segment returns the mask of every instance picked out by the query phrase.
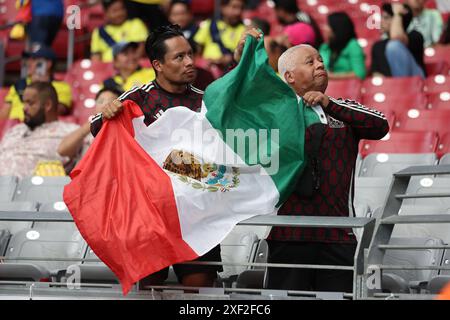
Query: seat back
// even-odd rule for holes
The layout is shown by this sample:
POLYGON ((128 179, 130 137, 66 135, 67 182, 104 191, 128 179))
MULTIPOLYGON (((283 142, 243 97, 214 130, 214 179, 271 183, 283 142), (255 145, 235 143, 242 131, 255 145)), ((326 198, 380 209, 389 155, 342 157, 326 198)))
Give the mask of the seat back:
POLYGON ((64 186, 70 182, 70 178, 68 176, 54 177, 46 177, 35 176, 23 178, 18 184, 14 198, 14 201, 26 201, 49 202, 63 201, 63 192, 64 186))
POLYGON ((436 155, 434 153, 420 154, 395 154, 391 153, 387 154, 383 153, 372 153, 363 159, 359 174, 360 177, 390 177, 394 173, 410 166, 421 165, 434 165, 437 161, 436 155))
POLYGON ((17 177, 13 176, 0 176, 0 202, 7 202, 12 200, 17 186, 18 181, 17 177))
MULTIPOLYGON (((23 211, 29 212, 33 212, 37 211, 38 203, 31 201, 25 201, 21 202, 0 202, 0 211, 10 212, 23 211)), ((30 221, 8 221, 2 220, 2 216, 0 213, 0 229, 7 229, 11 234, 15 234, 20 231, 27 228, 31 228, 33 223, 30 221)))

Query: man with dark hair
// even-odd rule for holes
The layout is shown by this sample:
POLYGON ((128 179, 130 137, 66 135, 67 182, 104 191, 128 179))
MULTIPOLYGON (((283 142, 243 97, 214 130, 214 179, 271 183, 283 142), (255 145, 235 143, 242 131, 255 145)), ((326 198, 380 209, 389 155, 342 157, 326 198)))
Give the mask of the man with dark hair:
POLYGON ((275 12, 277 16, 278 21, 283 25, 290 25, 299 22, 307 23, 313 27, 315 35, 315 42, 313 46, 318 49, 321 44, 322 44, 323 40, 320 30, 315 20, 305 12, 301 11, 298 6, 296 0, 275 0, 275 12))
POLYGON ((32 46, 31 50, 23 53, 27 68, 27 72, 26 77, 20 78, 15 84, 11 86, 9 91, 5 99, 3 108, 0 108, 0 119, 15 119, 23 121, 24 117, 23 106, 23 93, 25 89, 30 83, 38 81, 45 82, 51 82, 57 93, 58 99, 58 115, 65 115, 71 112, 72 94, 70 85, 63 81, 58 81, 53 79, 56 61, 56 55, 51 48, 43 45, 38 44, 32 46))
POLYGON ((406 31, 413 17, 411 9, 408 5, 397 3, 383 3, 382 8, 381 23, 382 39, 374 44, 372 48, 372 61, 371 70, 374 75, 380 74, 386 76, 399 77, 418 76, 425 77, 425 69, 423 57, 424 47, 424 43, 422 35, 418 32, 414 30, 407 32, 406 31))
MULTIPOLYGON (((197 112, 201 107, 203 92, 190 85, 196 78, 196 70, 194 65, 192 48, 177 25, 159 27, 150 34, 145 44, 146 53, 156 73, 156 79, 146 85, 129 90, 112 103, 106 106, 101 113, 94 117, 91 124, 91 131, 95 137, 102 125, 103 117, 110 119, 122 110, 122 101, 132 100, 141 107, 144 115, 144 124, 149 125, 162 115, 165 110, 177 106, 184 106, 197 112)), ((184 286, 195 287, 212 287, 218 272, 222 271, 222 266, 190 265, 174 265, 173 267, 178 279, 184 286)), ((139 282, 141 286, 161 284, 168 276, 168 267, 145 278, 139 282)), ((197 259, 197 261, 221 261, 220 246, 218 245, 206 254, 197 259)))
POLYGON ((58 110, 57 112, 58 99, 56 91, 50 82, 35 82, 27 86, 23 94, 24 114, 24 122, 13 127, 6 132, 0 144, 0 175, 14 175, 21 178, 29 175, 33 175, 40 161, 58 160, 64 164, 70 160, 66 157, 60 156, 57 152, 57 148, 62 138, 79 127, 79 125, 58 121, 58 110))

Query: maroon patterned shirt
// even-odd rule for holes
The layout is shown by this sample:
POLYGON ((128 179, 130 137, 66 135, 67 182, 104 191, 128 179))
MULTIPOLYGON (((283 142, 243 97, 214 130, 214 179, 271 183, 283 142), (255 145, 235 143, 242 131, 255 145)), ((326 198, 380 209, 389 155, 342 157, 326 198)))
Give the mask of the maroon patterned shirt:
MULTIPOLYGON (((184 106, 192 110, 196 111, 200 110, 202 103, 203 91, 200 90, 188 84, 185 92, 181 94, 176 94, 168 92, 159 86, 156 81, 153 81, 148 84, 140 87, 136 87, 126 92, 119 97, 119 101, 131 100, 141 107, 143 113, 145 118, 144 121, 147 126, 156 120, 167 109, 178 106, 184 106)), ((102 118, 101 114, 97 114, 91 121, 91 132, 95 137, 100 130, 102 125, 102 118)))
MULTIPOLYGON (((330 104, 324 110, 327 120, 326 128, 318 154, 320 175, 320 188, 310 197, 301 197, 294 192, 282 206, 277 215, 324 216, 349 216, 349 200, 351 192, 352 177, 358 152, 358 144, 361 139, 380 139, 388 133, 389 125, 384 115, 376 110, 371 110, 354 101, 330 98, 330 104)), ((284 227, 273 227, 268 237, 269 240, 353 243, 357 241, 351 229, 327 228, 306 228, 284 227)), ((305 135, 305 154, 311 153, 312 148, 311 143, 312 132, 321 124, 313 124, 307 128, 305 135)))

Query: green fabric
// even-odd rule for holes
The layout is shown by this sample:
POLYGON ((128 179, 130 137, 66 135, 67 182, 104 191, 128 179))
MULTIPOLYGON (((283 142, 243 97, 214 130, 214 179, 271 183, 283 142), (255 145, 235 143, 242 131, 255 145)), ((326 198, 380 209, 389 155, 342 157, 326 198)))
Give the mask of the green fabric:
POLYGON ((407 32, 412 32, 410 31, 415 30, 421 33, 424 39, 424 47, 427 47, 439 42, 444 27, 444 23, 441 15, 439 11, 434 9, 424 9, 421 15, 413 18, 407 29, 407 32))
POLYGON ((332 51, 327 43, 321 44, 319 51, 321 55, 324 62, 325 68, 329 71, 336 73, 354 72, 358 78, 363 79, 366 77, 365 56, 363 51, 356 39, 351 39, 346 46, 341 52, 334 64, 333 70, 330 70, 330 63, 332 51))
MULTIPOLYGON (((277 76, 273 69, 269 66, 267 54, 264 48, 264 42, 248 36, 240 63, 235 69, 208 86, 203 98, 207 111, 206 116, 214 128, 220 131, 223 137, 226 137, 226 129, 241 129, 245 131, 249 129, 268 129, 268 147, 265 153, 270 157, 279 151, 279 171, 270 175, 280 195, 278 206, 282 204, 292 192, 299 176, 305 165, 304 142, 305 136, 305 108, 303 102, 298 103, 296 95, 292 89, 277 76), (272 136, 271 129, 279 129, 279 147, 272 150, 270 141, 272 136)), ((254 165, 250 159, 256 157, 261 165, 267 169, 271 165, 264 165, 259 156, 258 152, 259 146, 242 154, 236 144, 225 139, 226 143, 249 165, 254 165)), ((308 122, 312 121, 312 115, 308 112, 308 122)))

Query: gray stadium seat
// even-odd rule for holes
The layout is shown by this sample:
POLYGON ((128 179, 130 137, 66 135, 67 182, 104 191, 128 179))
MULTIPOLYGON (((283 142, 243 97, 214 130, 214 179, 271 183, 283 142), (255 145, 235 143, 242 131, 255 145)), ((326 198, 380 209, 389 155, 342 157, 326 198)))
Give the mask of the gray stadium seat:
MULTIPOLYGON (((439 275, 430 280, 430 281, 428 285, 428 289, 430 293, 435 294, 439 293, 450 281, 450 270, 440 270, 439 275)), ((441 265, 442 266, 450 267, 450 249, 444 249, 444 254, 441 265)))
POLYGON ((446 165, 450 164, 450 153, 446 153, 448 154, 443 155, 439 161, 439 164, 446 165))
POLYGON ((390 177, 394 173, 410 166, 425 165, 434 165, 437 161, 436 155, 434 153, 420 154, 389 154, 373 153, 365 157, 362 162, 359 174, 360 177, 390 177))
POLYGON ((66 269, 69 265, 73 264, 73 261, 51 261, 48 259, 78 259, 84 257, 87 245, 81 236, 77 231, 72 233, 62 230, 42 229, 36 228, 34 229, 26 229, 19 232, 11 237, 5 256, 5 257, 14 259, 4 261, 6 262, 0 265, 0 279, 10 279, 27 278, 31 269, 34 273, 41 272, 44 279, 47 274, 56 275, 59 270, 66 269), (15 258, 26 258, 24 257, 42 258, 42 260, 20 260, 15 258), (12 266, 17 266, 16 271, 9 276, 6 271, 14 269, 12 266))
MULTIPOLYGON (((407 293, 411 288, 418 289, 421 284, 425 290, 427 283, 438 274, 438 270, 383 270, 382 287, 384 291, 399 293, 407 293)), ((436 266, 440 265, 443 254, 443 249, 422 249, 398 250, 388 249, 383 260, 383 265, 429 266, 436 266)), ((396 245, 412 245, 423 246, 444 245, 442 239, 432 238, 404 237, 394 237, 390 239, 389 244, 396 245)))
MULTIPOLYGON (((446 223, 442 223, 440 224, 398 224, 394 227, 392 236, 397 237, 407 237, 411 235, 414 235, 418 237, 427 237, 438 238, 446 243, 450 243, 450 225, 446 223)), ((427 215, 450 214, 450 208, 444 209, 433 205, 425 206, 409 205, 405 205, 400 208, 399 215, 427 215)))
MULTIPOLYGON (((267 277, 267 267, 252 267, 251 269, 245 270, 238 275, 236 282, 236 288, 246 288, 261 289, 266 288, 267 277)), ((258 263, 267 263, 268 255, 269 251, 268 245, 266 240, 263 239, 259 241, 253 262, 258 263)))
MULTIPOLYGON (((74 222, 36 222, 33 224, 33 228, 39 228, 48 229, 48 228, 52 229, 65 230, 68 232, 73 232, 78 230, 74 222)), ((59 212, 68 212, 66 205, 61 201, 54 202, 44 203, 40 205, 38 210, 44 212, 54 212, 56 216, 59 212)))
POLYGON ((34 201, 46 203, 48 202, 63 201, 63 190, 64 186, 70 182, 70 178, 66 176, 60 177, 45 177, 36 176, 32 177, 27 177, 19 181, 13 201, 34 201))
MULTIPOLYGON (((29 201, 22 201, 20 202, 0 202, 0 211, 7 211, 11 212, 18 211, 28 211, 33 212, 37 211, 38 202, 29 201)), ((9 230, 11 234, 15 235, 14 234, 26 228, 30 228, 32 225, 32 221, 2 221, 2 217, 0 212, 0 229, 5 229, 9 230)))
POLYGON ((373 213, 376 209, 380 207, 384 207, 387 195, 389 194, 392 177, 355 177, 355 197, 354 202, 355 206, 360 205, 368 205, 371 213, 373 213))
POLYGON ((9 231, 9 230, 4 229, 0 229, 0 256, 3 256, 5 252, 11 235, 9 231))
POLYGON ((17 186, 17 181, 18 181, 17 177, 13 176, 0 176, 0 202, 8 202, 12 200, 17 186))
MULTIPOLYGON (((245 263, 252 261, 255 253, 258 240, 257 235, 245 226, 236 226, 221 243, 221 254, 223 262, 236 263, 244 262, 245 263)), ((231 276, 236 276, 249 267, 247 266, 229 266, 223 265, 223 273, 220 273, 221 278, 228 278, 231 276)))
MULTIPOLYGON (((406 193, 409 194, 416 194, 439 193, 446 193, 450 194, 450 177, 412 177, 408 186, 406 193)), ((450 197, 428 198, 404 199, 403 205, 430 206, 439 207, 445 209, 450 213, 450 197)))

